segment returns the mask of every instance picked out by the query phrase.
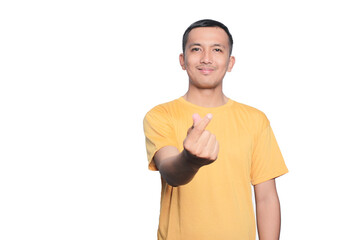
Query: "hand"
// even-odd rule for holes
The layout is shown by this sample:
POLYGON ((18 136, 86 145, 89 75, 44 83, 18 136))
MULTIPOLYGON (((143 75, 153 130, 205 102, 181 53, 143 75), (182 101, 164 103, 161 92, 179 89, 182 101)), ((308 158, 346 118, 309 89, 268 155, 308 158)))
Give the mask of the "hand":
POLYGON ((183 143, 184 149, 184 153, 187 159, 191 162, 199 166, 200 167, 209 164, 213 162, 217 159, 219 150, 219 144, 216 139, 215 135, 206 130, 205 129, 210 122, 212 118, 212 114, 207 114, 203 119, 197 114, 193 114, 193 126, 189 129, 186 137, 183 143))

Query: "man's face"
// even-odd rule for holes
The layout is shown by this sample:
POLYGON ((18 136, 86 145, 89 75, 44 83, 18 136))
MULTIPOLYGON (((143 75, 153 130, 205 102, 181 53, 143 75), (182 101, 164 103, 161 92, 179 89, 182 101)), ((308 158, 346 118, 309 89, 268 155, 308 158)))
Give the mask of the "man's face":
POLYGON ((180 54, 180 63, 183 69, 186 70, 189 77, 190 85, 200 89, 212 89, 220 86, 221 88, 222 81, 227 71, 230 72, 233 66, 235 61, 234 57, 229 56, 230 52, 228 36, 223 29, 216 27, 203 27, 199 28, 196 28, 190 31, 185 48, 185 54, 180 54))

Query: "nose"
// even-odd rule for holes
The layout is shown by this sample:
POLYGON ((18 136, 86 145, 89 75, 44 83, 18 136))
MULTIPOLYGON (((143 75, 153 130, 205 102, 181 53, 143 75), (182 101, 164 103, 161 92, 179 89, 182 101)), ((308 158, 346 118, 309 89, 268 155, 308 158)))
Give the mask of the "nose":
POLYGON ((203 53, 201 59, 201 63, 204 64, 210 64, 212 63, 212 59, 211 52, 207 50, 203 51, 203 53))

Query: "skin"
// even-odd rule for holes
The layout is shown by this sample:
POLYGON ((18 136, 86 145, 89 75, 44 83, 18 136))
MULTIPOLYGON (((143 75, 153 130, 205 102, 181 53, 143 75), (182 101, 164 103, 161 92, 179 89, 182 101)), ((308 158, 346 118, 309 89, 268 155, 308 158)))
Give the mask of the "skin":
POLYGON ((235 63, 235 59, 233 56, 229 56, 230 49, 227 35, 223 29, 215 27, 207 27, 205 28, 194 28, 189 34, 188 40, 185 49, 185 53, 180 54, 179 58, 182 69, 186 71, 189 77, 189 87, 187 92, 184 97, 188 101, 200 106, 207 107, 216 107, 225 104, 228 99, 224 94, 222 88, 223 79, 226 73, 231 71, 235 63))
POLYGON ((193 114, 193 126, 189 128, 187 136, 183 143, 184 149, 180 154, 176 147, 170 146, 163 147, 155 154, 154 159, 156 165, 165 181, 174 187, 186 184, 186 183, 190 182, 199 169, 201 167, 210 164, 216 160, 219 150, 219 144, 215 136, 205 129, 211 120, 212 116, 209 114, 202 119, 198 114, 193 114))
MULTIPOLYGON (((231 71, 235 63, 235 58, 230 55, 228 37, 226 33, 223 29, 216 27, 203 27, 191 30, 189 36, 184 53, 180 54, 179 59, 182 69, 186 71, 189 77, 189 87, 187 92, 183 97, 188 101, 199 106, 206 107, 215 107, 223 105, 229 100, 224 94, 222 86, 224 77, 226 73, 231 71)), ((189 183, 193 178, 200 168, 213 163, 217 158, 220 147, 215 135, 205 129, 213 117, 209 114, 202 119, 197 113, 192 116, 193 124, 189 129, 183 143, 184 150, 180 153, 175 146, 167 146, 162 148, 154 155, 154 161, 162 176, 167 183, 174 187, 180 186, 189 183)), ((276 188, 275 179, 272 179, 254 186, 258 231, 260 240, 270 240, 279 239, 280 229, 280 206, 276 188)))
POLYGON ((255 185, 254 187, 256 206, 257 224, 259 239, 262 240, 278 240, 280 235, 281 216, 279 199, 277 193, 275 179, 272 179, 265 182, 255 185))

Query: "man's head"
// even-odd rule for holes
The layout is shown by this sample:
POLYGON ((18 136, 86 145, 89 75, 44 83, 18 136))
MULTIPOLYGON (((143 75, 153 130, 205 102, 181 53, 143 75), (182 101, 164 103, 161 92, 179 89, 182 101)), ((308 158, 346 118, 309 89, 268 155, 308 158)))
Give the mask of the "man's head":
POLYGON ((191 25, 185 32, 183 38, 183 53, 180 54, 179 58, 182 69, 186 71, 189 77, 190 88, 205 89, 222 89, 222 81, 226 73, 231 71, 236 59, 231 55, 232 43, 232 38, 226 26, 216 21, 210 20, 201 20, 191 25))
POLYGON ((229 56, 231 56, 233 45, 233 40, 232 36, 229 31, 227 27, 222 23, 214 20, 208 19, 203 19, 205 20, 200 20, 190 25, 186 30, 183 35, 182 44, 182 48, 184 55, 185 53, 185 49, 188 39, 190 31, 196 28, 203 27, 218 27, 224 30, 228 37, 229 45, 229 56))

